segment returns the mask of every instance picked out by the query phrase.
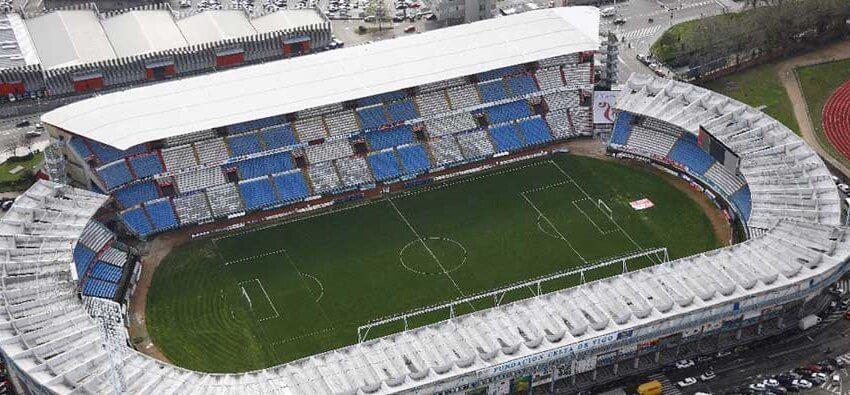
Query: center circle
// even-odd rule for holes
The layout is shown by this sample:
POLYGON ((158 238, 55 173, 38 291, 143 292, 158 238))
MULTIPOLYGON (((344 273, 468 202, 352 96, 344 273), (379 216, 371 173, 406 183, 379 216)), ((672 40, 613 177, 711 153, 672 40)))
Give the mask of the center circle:
POLYGON ((468 258, 467 250, 460 242, 444 237, 431 236, 409 241, 399 252, 399 259, 402 266, 407 270, 420 275, 441 275, 448 274, 457 270, 465 264, 468 258))

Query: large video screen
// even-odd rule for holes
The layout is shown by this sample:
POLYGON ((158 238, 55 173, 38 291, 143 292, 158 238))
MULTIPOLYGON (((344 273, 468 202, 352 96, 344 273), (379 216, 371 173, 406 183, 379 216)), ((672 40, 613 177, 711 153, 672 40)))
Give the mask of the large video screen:
POLYGON ((739 156, 732 151, 723 143, 718 139, 715 138, 702 127, 699 128, 698 145, 713 158, 734 174, 738 174, 738 167, 740 159, 739 156))

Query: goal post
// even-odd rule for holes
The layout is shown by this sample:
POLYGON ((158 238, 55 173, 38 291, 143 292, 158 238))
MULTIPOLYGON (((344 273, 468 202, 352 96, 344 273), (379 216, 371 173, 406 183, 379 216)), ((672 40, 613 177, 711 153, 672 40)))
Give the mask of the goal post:
POLYGON ((358 344, 368 340, 370 329, 398 322, 403 323, 405 331, 410 328, 410 319, 424 314, 447 310, 448 319, 455 318, 455 306, 483 300, 493 301, 493 306, 500 306, 508 292, 520 289, 530 289, 534 297, 541 297, 545 292, 542 286, 555 280, 567 277, 577 278, 582 285, 587 281, 585 274, 590 271, 612 266, 622 266, 622 273, 628 272, 628 261, 645 258, 656 264, 666 262, 670 259, 666 246, 657 248, 643 249, 591 263, 523 281, 517 282, 503 287, 438 304, 429 306, 390 316, 373 320, 357 327, 358 344))
POLYGON ((609 219, 613 219, 613 212, 611 208, 603 201, 601 199, 597 199, 597 206, 609 219))

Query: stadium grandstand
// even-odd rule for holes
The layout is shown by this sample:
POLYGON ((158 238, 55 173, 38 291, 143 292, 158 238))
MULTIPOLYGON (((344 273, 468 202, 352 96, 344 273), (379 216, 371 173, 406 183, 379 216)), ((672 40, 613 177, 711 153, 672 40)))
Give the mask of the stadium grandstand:
POLYGON ((581 8, 552 10, 477 23, 461 28, 467 34, 448 29, 187 79, 107 95, 75 103, 44 115, 43 121, 54 137, 65 141, 68 173, 77 184, 112 195, 121 210, 121 218, 131 232, 144 238, 166 230, 244 213, 276 208, 416 179, 506 154, 544 148, 549 142, 592 133, 589 105, 593 82, 593 52, 598 46, 597 27, 592 21, 572 22, 591 12, 581 8), (538 35, 522 34, 529 24, 537 24, 538 35), (463 50, 468 56, 456 57, 456 50, 463 50))
POLYGON ((112 89, 213 71, 245 64, 257 63, 321 50, 332 41, 330 22, 319 9, 283 10, 251 18, 242 9, 211 10, 199 13, 192 11, 179 13, 172 10, 167 2, 125 10, 100 13, 94 5, 83 5, 36 14, 3 14, 0 19, 0 99, 84 94, 103 89, 112 89))
POLYGON ((355 47, 139 88, 78 102, 43 116, 52 137, 65 143, 69 174, 76 184, 96 192, 40 181, 22 196, 0 222, 5 241, 1 350, 14 383, 36 393, 277 393, 290 394, 507 393, 516 385, 562 385, 559 390, 572 393, 622 377, 658 369, 679 359, 730 348, 792 329, 810 301, 849 270, 850 234, 840 225, 841 207, 823 162, 794 134, 755 109, 695 86, 647 76, 633 76, 616 102, 619 111, 608 147, 620 156, 657 161, 697 181, 724 199, 747 227, 749 239, 738 244, 388 335, 257 371, 227 374, 196 372, 158 361, 130 347, 122 301, 131 293, 135 253, 97 220, 115 211, 130 233, 145 239, 170 229, 329 197, 331 203, 347 191, 377 189, 463 171, 465 165, 547 149, 554 142, 590 133, 593 127, 587 103, 592 81, 592 53, 598 46, 598 10, 576 7, 541 10, 355 47))
POLYGON ((758 234, 770 228, 778 218, 793 218, 807 221, 837 225, 841 223, 841 198, 821 158, 788 128, 759 111, 719 94, 691 85, 650 76, 637 75, 629 79, 617 102, 618 115, 609 144, 611 150, 641 157, 685 171, 689 176, 722 197, 747 227, 749 233, 758 234))

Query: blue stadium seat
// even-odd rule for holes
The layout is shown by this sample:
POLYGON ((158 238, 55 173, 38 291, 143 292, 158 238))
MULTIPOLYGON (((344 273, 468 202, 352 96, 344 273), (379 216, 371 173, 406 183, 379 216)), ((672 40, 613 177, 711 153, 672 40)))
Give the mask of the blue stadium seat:
POLYGON ((150 217, 153 224, 157 231, 173 228, 178 226, 177 219, 171 202, 167 197, 159 200, 145 203, 145 207, 150 217))
POLYGON ((389 92, 358 99, 358 106, 368 106, 380 103, 386 103, 386 102, 404 99, 407 95, 402 91, 392 91, 394 92, 389 92))
POLYGON ((294 134, 290 126, 287 124, 265 130, 261 133, 266 145, 267 149, 271 150, 274 149, 293 145, 297 144, 294 134))
POLYGON ((273 176, 274 183, 280 196, 282 201, 287 203, 305 198, 309 195, 309 190, 304 179, 303 175, 299 169, 291 172, 280 174, 273 176))
POLYGON ((123 207, 128 208, 143 202, 160 198, 155 184, 151 181, 139 183, 131 185, 114 191, 113 195, 123 207))
POLYGON ((78 242, 75 247, 73 253, 73 258, 78 276, 78 278, 83 278, 87 272, 90 265, 95 258, 96 252, 90 249, 82 244, 78 242))
POLYGON ((482 98, 484 102, 490 102, 505 99, 508 95, 502 80, 497 80, 493 81, 479 84, 479 89, 482 98))
POLYGON ((88 279, 83 287, 83 295, 109 299, 114 298, 117 291, 117 284, 96 279, 88 279))
POLYGON ((245 180, 254 178, 265 175, 282 172, 293 168, 293 164, 291 156, 288 152, 283 152, 240 161, 225 167, 233 167, 237 168, 241 179, 245 180))
POLYGON ((365 134, 371 149, 376 151, 396 146, 413 142, 412 128, 408 125, 402 125, 388 129, 372 131, 365 134))
POLYGON ((231 157, 235 157, 247 155, 262 151, 262 147, 260 143, 258 135, 254 133, 248 133, 243 135, 233 136, 226 138, 231 151, 231 157))
POLYGON ((633 114, 626 112, 620 112, 617 117, 612 133, 609 144, 625 145, 627 143, 632 127, 633 114))
POLYGON ((523 144, 522 140, 517 136, 516 129, 514 124, 508 124, 489 129, 489 132, 496 146, 496 151, 499 152, 516 150, 522 148, 523 144))
POLYGON ((363 129, 374 129, 388 123, 383 106, 374 106, 376 107, 361 108, 357 110, 357 113, 362 125, 363 129))
POLYGON ((480 73, 478 75, 480 81, 485 81, 503 77, 507 75, 521 72, 522 70, 521 66, 516 65, 488 71, 480 73))
POLYGON ((551 141, 552 138, 550 130, 546 123, 540 118, 532 118, 534 119, 523 120, 518 125, 526 145, 536 145, 545 143, 551 141))
POLYGON ((104 165, 96 170, 107 189, 112 189, 116 187, 127 183, 133 180, 132 175, 124 160, 120 160, 104 165))
POLYGON ((92 270, 90 277, 109 282, 116 283, 121 279, 123 272, 121 268, 112 265, 102 261, 97 261, 92 270))
POLYGON ((137 207, 125 211, 120 214, 121 218, 130 229, 132 231, 142 237, 145 237, 153 232, 153 227, 141 207, 137 207))
POLYGON ((747 184, 730 197, 733 204, 737 207, 739 212, 743 218, 745 222, 749 219, 752 209, 752 203, 750 190, 747 184))
POLYGON ((251 210, 274 205, 277 201, 273 187, 267 176, 246 181, 239 182, 239 189, 241 193, 247 209, 251 210))
POLYGON ((93 154, 89 147, 83 139, 78 137, 72 137, 69 142, 69 144, 74 151, 82 158, 85 159, 89 157, 93 154))
POLYGON ((388 104, 388 111, 393 122, 397 122, 404 121, 417 118, 418 116, 416 109, 413 103, 410 99, 406 99, 401 101, 395 102, 388 104))
POLYGON ((141 179, 162 173, 164 170, 159 156, 155 154, 148 155, 138 156, 129 159, 130 163, 137 178, 141 179))
POLYGON ((696 139, 686 137, 691 133, 685 133, 676 143, 668 155, 668 158, 673 161, 687 166, 690 171, 701 175, 705 173, 711 166, 714 162, 713 158, 696 144, 696 139))
POLYGON ((514 96, 521 96, 538 91, 538 88, 533 78, 529 75, 521 75, 519 76, 509 77, 506 79, 509 85, 511 92, 514 96))
POLYGON ((407 174, 418 174, 427 171, 431 166, 425 149, 419 143, 414 145, 410 145, 398 148, 398 154, 401 160, 403 166, 407 174))
POLYGON ((228 126, 228 131, 232 133, 238 133, 246 131, 258 129, 271 126, 283 124, 286 122, 285 117, 281 116, 274 116, 265 118, 254 120, 228 126))
POLYGON ((123 152, 113 147, 100 143, 96 141, 90 140, 90 146, 93 152, 98 159, 100 163, 106 163, 111 162, 118 158, 123 156, 123 152))
POLYGON ((513 102, 507 103, 487 108, 486 111, 491 124, 497 124, 521 118, 528 117, 532 115, 525 101, 521 100, 513 102))
POLYGON ((375 153, 368 156, 368 160, 372 168, 377 181, 383 181, 396 178, 401 174, 401 170, 397 158, 392 150, 388 150, 375 153))

